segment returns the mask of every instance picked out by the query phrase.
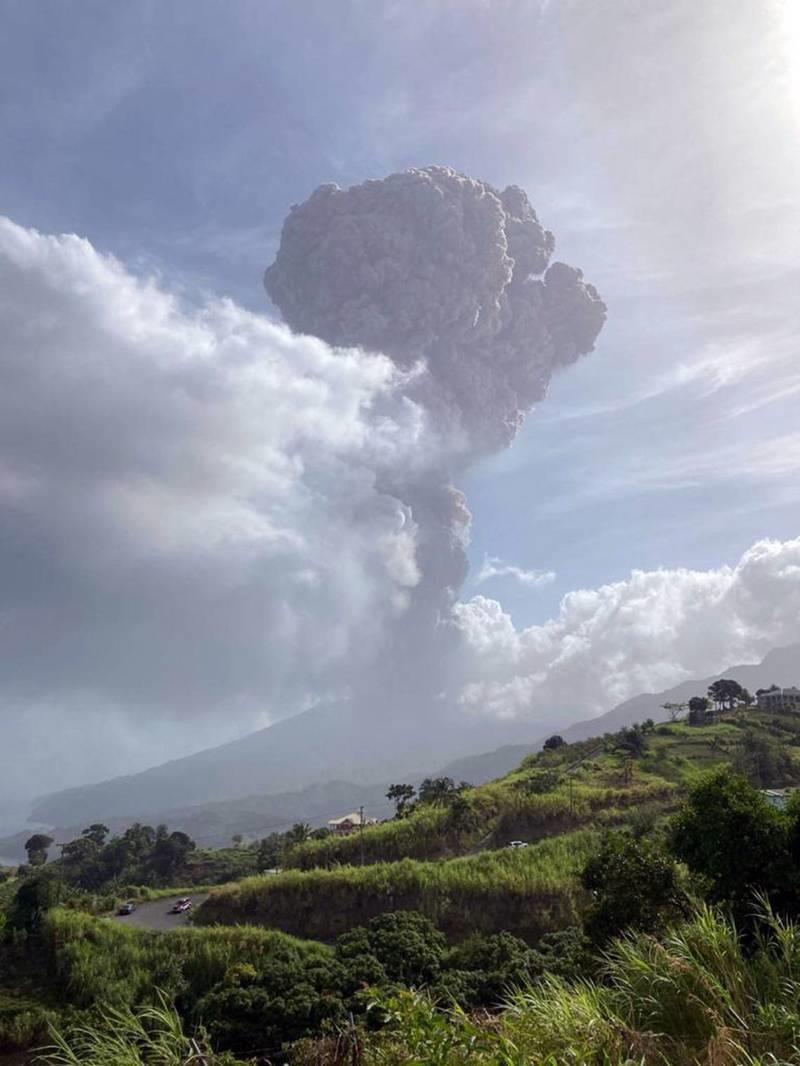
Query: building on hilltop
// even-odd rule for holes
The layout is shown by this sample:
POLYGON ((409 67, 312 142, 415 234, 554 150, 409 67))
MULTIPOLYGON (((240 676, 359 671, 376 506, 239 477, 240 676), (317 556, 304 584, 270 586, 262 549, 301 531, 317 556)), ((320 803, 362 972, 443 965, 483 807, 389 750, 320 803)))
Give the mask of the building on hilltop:
POLYGON ((354 812, 347 815, 337 818, 328 821, 328 827, 332 833, 339 835, 347 835, 360 828, 372 825, 377 824, 377 819, 364 816, 358 812, 354 812))
POLYGON ((796 789, 786 788, 784 789, 763 789, 759 790, 769 804, 773 807, 779 810, 786 810, 789 799, 796 789))
POLYGON ((780 713, 795 712, 800 713, 800 689, 796 687, 780 688, 776 686, 770 689, 757 691, 757 704, 759 709, 764 711, 780 713))

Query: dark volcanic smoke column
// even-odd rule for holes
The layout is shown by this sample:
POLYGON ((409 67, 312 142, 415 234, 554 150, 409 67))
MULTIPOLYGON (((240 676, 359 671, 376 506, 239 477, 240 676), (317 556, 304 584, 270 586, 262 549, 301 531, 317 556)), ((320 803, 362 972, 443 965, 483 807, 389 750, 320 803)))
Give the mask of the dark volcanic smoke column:
POLYGON ((404 707, 429 704, 433 694, 441 691, 447 614, 465 576, 469 517, 464 498, 449 482, 471 459, 509 445, 531 406, 544 397, 553 372, 591 351, 607 312, 594 287, 584 281, 581 270, 551 260, 555 238, 542 227, 524 192, 513 185, 502 192, 441 166, 395 174, 343 190, 334 185, 320 186, 304 204, 293 207, 284 224, 277 258, 265 273, 265 289, 294 331, 315 335, 336 346, 358 346, 386 354, 403 369, 424 363, 424 372, 412 377, 407 393, 423 406, 446 443, 448 458, 414 479, 388 478, 385 489, 408 504, 418 528, 418 560, 422 576, 409 610, 386 652, 395 676, 380 675, 380 694, 404 707))

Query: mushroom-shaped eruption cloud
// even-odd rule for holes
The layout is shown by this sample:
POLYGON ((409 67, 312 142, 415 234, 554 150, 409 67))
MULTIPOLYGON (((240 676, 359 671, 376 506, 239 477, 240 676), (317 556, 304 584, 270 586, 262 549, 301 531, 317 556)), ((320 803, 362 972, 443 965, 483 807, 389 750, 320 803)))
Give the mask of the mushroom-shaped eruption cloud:
POLYGON ((413 471, 376 470, 380 490, 398 499, 414 519, 419 579, 375 669, 363 672, 351 690, 355 712, 384 707, 384 726, 457 706, 446 694, 460 687, 456 627, 448 624, 466 573, 470 515, 464 497, 450 482, 475 457, 509 445, 529 408, 544 396, 553 372, 591 350, 607 312, 594 287, 584 281, 580 270, 551 261, 554 236, 542 227, 524 192, 514 185, 502 191, 441 166, 401 172, 345 189, 323 184, 285 219, 276 260, 265 272, 265 289, 293 331, 314 335, 336 347, 360 347, 385 354, 407 373, 405 393, 424 409, 441 449, 413 471))
POLYGON ((404 368, 424 360, 426 371, 413 388, 413 397, 424 405, 441 430, 459 435, 467 452, 482 452, 509 444, 529 408, 544 396, 553 371, 590 352, 605 319, 606 308, 594 287, 583 280, 582 271, 551 260, 554 236, 542 227, 523 190, 513 185, 501 191, 444 167, 434 166, 400 173, 343 190, 332 184, 320 186, 303 205, 294 206, 285 222, 276 261, 265 271, 265 289, 293 330, 317 336, 336 346, 357 346, 383 352, 404 368))

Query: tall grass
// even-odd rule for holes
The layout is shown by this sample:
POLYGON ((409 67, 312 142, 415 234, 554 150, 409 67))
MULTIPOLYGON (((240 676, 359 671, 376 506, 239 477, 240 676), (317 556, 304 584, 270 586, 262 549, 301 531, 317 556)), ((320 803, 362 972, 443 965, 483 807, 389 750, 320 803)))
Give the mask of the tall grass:
POLYGON ((608 826, 624 820, 631 808, 647 803, 668 802, 674 796, 674 786, 661 778, 641 775, 628 786, 614 785, 581 778, 563 781, 547 792, 536 794, 526 791, 525 786, 531 775, 518 772, 505 780, 484 785, 468 794, 472 816, 466 827, 453 824, 446 808, 422 806, 407 818, 385 822, 352 835, 307 842, 290 850, 284 861, 285 867, 303 869, 360 864, 362 856, 366 864, 396 861, 405 858, 425 860, 456 857, 488 842, 498 846, 517 836, 531 842, 577 829, 600 819, 608 826))
MULTIPOLYGON (((53 1043, 39 1052, 36 1061, 44 1066, 223 1066, 223 1060, 214 1055, 209 1047, 185 1033, 179 1016, 163 997, 157 996, 157 1003, 132 1010, 126 1007, 105 1006, 93 1020, 64 1030, 54 1030, 51 1035, 53 1043)), ((235 1060, 225 1055, 224 1063, 233 1066, 235 1060)))
POLYGON ((401 909, 418 910, 430 917, 453 940, 477 931, 490 932, 510 929, 533 943, 544 933, 576 922, 580 895, 576 875, 597 846, 597 833, 585 830, 547 840, 523 850, 502 849, 444 862, 423 862, 407 859, 397 862, 304 871, 289 870, 277 875, 251 878, 213 892, 197 913, 196 920, 202 923, 253 923, 327 941, 383 912, 401 909))
POLYGON ((165 933, 157 933, 123 926, 108 920, 98 920, 82 913, 57 909, 48 914, 43 925, 41 941, 44 965, 49 982, 64 1002, 83 1009, 102 1002, 116 1008, 151 1002, 154 988, 158 987, 179 1001, 194 1002, 222 980, 234 964, 249 963, 258 968, 267 958, 328 955, 329 949, 312 941, 301 941, 272 930, 245 927, 204 929, 182 928, 165 933))
POLYGON ((481 1023, 455 1010, 440 1010, 422 995, 407 992, 386 1004, 390 1023, 384 1032, 368 1039, 363 1057, 364 1066, 393 1066, 413 1062, 435 1062, 447 1066, 470 1062, 480 1066, 539 1064, 566 1066, 798 1066, 800 1062, 800 927, 781 921, 765 909, 762 938, 753 951, 745 953, 735 927, 719 914, 703 908, 696 917, 659 940, 646 934, 623 938, 608 952, 600 982, 567 982, 551 977, 534 986, 512 992, 501 1016, 481 1023))

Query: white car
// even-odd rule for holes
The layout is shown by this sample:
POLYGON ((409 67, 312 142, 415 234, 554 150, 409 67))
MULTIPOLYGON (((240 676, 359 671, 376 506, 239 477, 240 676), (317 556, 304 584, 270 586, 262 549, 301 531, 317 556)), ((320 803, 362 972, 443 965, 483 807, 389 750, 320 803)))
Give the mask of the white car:
POLYGON ((516 840, 510 842, 508 846, 515 849, 528 847, 528 843, 520 840, 516 840))

